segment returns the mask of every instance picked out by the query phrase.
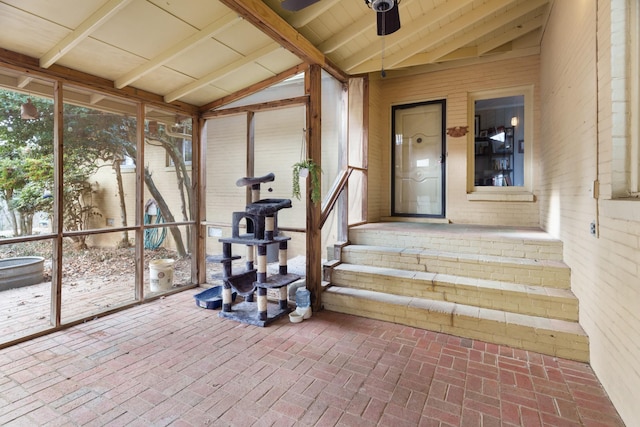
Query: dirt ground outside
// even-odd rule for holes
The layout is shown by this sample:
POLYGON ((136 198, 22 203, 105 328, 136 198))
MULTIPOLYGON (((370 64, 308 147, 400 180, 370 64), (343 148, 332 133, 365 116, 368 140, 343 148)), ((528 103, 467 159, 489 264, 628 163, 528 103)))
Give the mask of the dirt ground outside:
MULTIPOLYGON (((72 244, 64 243, 63 248, 61 310, 62 324, 93 316, 136 301, 135 286, 135 248, 91 248, 83 250, 74 249, 72 244)), ((0 342, 6 342, 51 328, 53 323, 51 319, 51 300, 52 254, 50 242, 23 242, 23 243, 0 246, 0 259, 25 256, 40 256, 44 258, 43 283, 0 291, 0 342)), ((169 291, 191 284, 191 256, 177 260, 175 252, 163 248, 156 250, 145 250, 144 269, 144 291, 146 296, 153 296, 163 292, 151 292, 149 266, 149 261, 156 259, 175 259, 173 285, 169 291)), ((207 264, 207 277, 211 277, 220 271, 220 266, 216 264, 207 264)))
MULTIPOLYGON (((135 248, 91 248, 83 250, 75 249, 71 243, 63 245, 61 312, 61 320, 63 324, 95 316, 99 314, 136 301, 135 288, 135 248)), ((52 291, 51 282, 52 254, 50 242, 25 242, 18 244, 0 245, 0 259, 24 256, 40 256, 45 257, 43 283, 11 289, 0 292, 0 343, 6 342, 52 328, 51 309, 51 299, 52 291)), ((191 285, 191 255, 178 260, 174 251, 162 248, 155 250, 144 250, 144 296, 154 296, 183 287, 191 285), (173 278, 173 287, 167 291, 151 292, 149 261, 158 259, 174 259, 173 278)), ((222 285, 222 267, 219 263, 207 262, 206 284, 202 287, 222 285)), ((305 275, 305 257, 297 257, 289 261, 289 272, 305 275)), ((233 267, 234 273, 244 270, 246 262, 242 259, 234 262, 233 267)), ((268 266, 270 275, 279 270, 276 263, 268 266)))

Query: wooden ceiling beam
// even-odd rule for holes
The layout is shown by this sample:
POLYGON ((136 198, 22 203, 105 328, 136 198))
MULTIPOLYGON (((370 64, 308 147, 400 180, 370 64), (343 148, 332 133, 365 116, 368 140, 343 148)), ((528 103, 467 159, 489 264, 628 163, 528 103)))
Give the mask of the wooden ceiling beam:
POLYGON ((427 53, 422 53, 415 55, 403 62, 393 71, 387 71, 388 75, 395 77, 402 76, 406 76, 446 70, 452 67, 469 66, 486 63, 498 60, 511 59, 540 54, 540 50, 537 46, 526 48, 515 49, 511 46, 511 42, 492 51, 490 55, 478 56, 476 47, 465 48, 459 49, 443 57, 436 63, 427 63, 426 57, 427 53))
MULTIPOLYGON (((359 35, 369 30, 375 30, 376 26, 375 12, 371 11, 371 15, 365 15, 339 32, 319 44, 318 48, 326 54, 330 53, 334 51, 354 39, 359 35)), ((399 10, 401 13, 401 22, 404 14, 401 12, 415 0, 404 0, 401 2, 402 6, 399 10)))
MULTIPOLYGON (((478 26, 472 30, 463 34, 460 36, 455 38, 450 42, 444 44, 433 50, 426 52, 425 60, 429 63, 436 62, 447 55, 482 37, 495 31, 495 27, 487 26, 478 26)), ((394 66, 403 61, 408 58, 404 58, 399 62, 392 62, 389 66, 394 66)), ((477 50, 474 46, 474 49, 477 55, 477 50)))
POLYGON ((17 87, 20 88, 25 88, 33 79, 32 77, 28 76, 18 76, 17 81, 17 87))
MULTIPOLYGON (((477 8, 471 13, 462 16, 441 29, 443 33, 447 33, 447 39, 463 32, 464 28, 469 28, 485 19, 490 17, 495 24, 490 26, 479 26, 473 30, 465 33, 433 51, 427 52, 426 57, 428 63, 433 62, 463 46, 470 43, 519 17, 524 15, 546 4, 549 0, 530 0, 520 4, 512 9, 497 15, 504 6, 504 2, 500 0, 492 0, 477 8)), ((426 47, 424 43, 414 43, 414 44, 386 58, 386 62, 390 68, 401 63, 410 57, 420 52, 428 50, 433 43, 426 47)))
MULTIPOLYGON (((473 30, 465 33, 461 36, 456 38, 451 42, 443 45, 432 51, 427 52, 426 59, 428 63, 435 62, 458 49, 493 32, 498 28, 508 24, 542 6, 548 1, 546 0, 529 0, 502 14, 495 17, 495 21, 502 24, 494 26, 478 26, 473 30)), ((513 39, 505 41, 503 44, 513 39)), ((482 53, 478 52, 478 56, 482 53)), ((392 63, 391 65, 397 65, 392 63)))
POLYGON ((312 5, 301 10, 296 12, 292 17, 289 22, 294 28, 298 28, 302 27, 306 25, 318 17, 336 4, 343 0, 321 0, 312 5))
POLYGON ((242 16, 264 33, 300 58, 309 63, 315 64, 324 65, 326 58, 318 49, 264 3, 260 0, 220 0, 220 2, 242 16))
POLYGON ((258 92, 262 90, 270 87, 286 79, 306 70, 309 66, 305 63, 295 66, 283 72, 227 96, 216 100, 200 107, 200 111, 203 113, 231 103, 237 100, 258 92))
MULTIPOLYGON (((385 36, 385 48, 389 49, 405 40, 411 38, 417 33, 423 30, 427 26, 439 22, 464 7, 473 2, 473 0, 465 0, 463 1, 451 1, 443 4, 402 26, 402 31, 398 31, 390 35, 385 36)), ((373 44, 350 57, 346 60, 338 64, 342 68, 350 72, 358 72, 356 67, 381 54, 381 45, 373 44)), ((434 44, 444 39, 448 36, 448 32, 443 32, 433 39, 430 33, 428 39, 417 42, 423 46, 426 44, 434 44)), ((441 33, 437 31, 433 33, 441 33)))
POLYGON ((172 102, 203 87, 204 86, 231 74, 239 68, 250 63, 254 62, 273 51, 280 48, 279 44, 272 42, 267 45, 259 49, 244 57, 242 57, 223 67, 216 70, 193 82, 171 92, 166 94, 164 98, 165 102, 172 102))
POLYGON ((361 34, 370 30, 375 32, 376 21, 369 16, 364 16, 358 20, 319 44, 318 48, 326 54, 331 53, 354 39, 361 34))
MULTIPOLYGON (((461 32, 497 12, 506 5, 504 0, 492 0, 483 4, 472 11, 462 15, 458 18, 441 27, 437 30, 430 33, 421 39, 407 46, 400 51, 385 57, 385 65, 390 69, 406 60, 412 56, 425 51, 441 42, 446 40, 461 32)), ((357 70, 346 68, 354 72, 357 70)), ((365 71, 358 68, 357 71, 365 71)))
POLYGON ((86 20, 75 29, 40 58, 39 62, 41 68, 48 68, 82 41, 119 11, 133 0, 109 0, 86 20))
POLYGON ((198 113, 197 107, 188 103, 177 101, 168 104, 164 102, 161 96, 144 90, 128 87, 121 89, 115 89, 113 81, 55 64, 47 69, 39 68, 39 59, 5 49, 0 48, 0 63, 5 67, 16 71, 28 73, 32 76, 50 81, 57 80, 91 90, 95 90, 116 96, 157 106, 164 109, 179 111, 192 115, 198 113))
POLYGON ((96 93, 92 93, 89 97, 89 102, 91 105, 95 105, 107 97, 105 95, 96 93))
POLYGON ((504 44, 514 40, 522 36, 543 26, 544 22, 544 18, 541 16, 515 27, 508 31, 492 39, 478 45, 478 55, 482 55, 495 49, 504 44))
POLYGON ((255 104, 230 108, 207 112, 201 115, 201 118, 206 119, 231 115, 250 112, 257 112, 276 109, 286 108, 294 106, 306 105, 309 100, 309 95, 304 95, 299 97, 282 99, 255 104))
POLYGON ((187 50, 194 48, 200 43, 229 28, 242 20, 235 12, 230 12, 211 23, 201 30, 189 37, 172 46, 157 56, 149 60, 115 80, 115 87, 120 89, 143 77, 144 75, 165 64, 187 50))
POLYGON ((348 75, 325 57, 326 56, 308 40, 294 28, 278 15, 261 0, 218 0, 223 4, 243 17, 262 32, 270 37, 282 46, 309 64, 316 64, 320 66, 336 78, 343 82, 348 80, 348 75))

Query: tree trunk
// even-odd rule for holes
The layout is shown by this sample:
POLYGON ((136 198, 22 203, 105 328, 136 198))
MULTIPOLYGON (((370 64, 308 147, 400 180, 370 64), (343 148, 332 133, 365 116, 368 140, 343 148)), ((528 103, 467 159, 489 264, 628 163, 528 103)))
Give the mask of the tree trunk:
MULTIPOLYGON (((176 178, 181 200, 181 211, 184 221, 189 221, 189 216, 187 210, 189 207, 189 214, 191 211, 191 186, 188 172, 181 153, 179 152, 174 144, 166 143, 164 145, 166 150, 171 158, 173 162, 176 173, 176 178), (185 201, 185 188, 187 196, 185 201)), ((190 241, 191 233, 187 231, 187 241, 190 248, 190 241)))
POLYGON ((13 196, 13 190, 4 190, 3 193, 3 197, 6 203, 9 218, 12 226, 13 236, 18 236, 19 234, 18 222, 16 216, 16 211, 12 208, 11 204, 11 200, 13 196))
MULTIPOLYGON (((148 167, 145 167, 144 174, 145 183, 149 191, 156 202, 160 211, 167 222, 176 222, 171 212, 162 195, 155 185, 148 167)), ((178 256, 182 258, 187 255, 179 228, 176 226, 169 226, 169 229, 174 239, 178 256)))
POLYGON ((20 215, 21 221, 21 234, 24 236, 28 236, 33 234, 33 214, 23 214, 25 215, 20 215))
POLYGON ((13 235, 16 236, 20 235, 19 232, 18 223, 15 210, 9 207, 8 210, 8 215, 11 222, 12 227, 13 231, 13 235))
MULTIPOLYGON (((120 205, 121 223, 123 227, 127 227, 127 216, 125 198, 123 182, 122 177, 120 163, 120 159, 116 158, 113 163, 113 167, 115 171, 116 175, 117 184, 119 201, 120 205)), ((122 238, 119 246, 125 248, 130 246, 129 238, 127 229, 122 232, 122 238)))

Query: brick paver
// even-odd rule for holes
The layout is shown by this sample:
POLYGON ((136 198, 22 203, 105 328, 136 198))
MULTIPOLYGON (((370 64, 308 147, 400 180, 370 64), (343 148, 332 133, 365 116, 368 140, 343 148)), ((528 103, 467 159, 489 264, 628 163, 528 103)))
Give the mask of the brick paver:
POLYGON ((189 290, 1 350, 0 351, 0 424, 20 426, 42 425, 241 426, 502 426, 624 426, 589 365, 384 322, 324 311, 297 325, 282 319, 263 329, 219 318, 216 311, 197 308, 192 297, 199 290, 189 290))

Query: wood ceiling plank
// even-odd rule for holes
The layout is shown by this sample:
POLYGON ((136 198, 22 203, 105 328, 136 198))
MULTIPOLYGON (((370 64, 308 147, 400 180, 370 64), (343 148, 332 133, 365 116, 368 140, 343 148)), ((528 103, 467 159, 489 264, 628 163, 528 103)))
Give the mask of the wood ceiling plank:
POLYGON ((169 93, 164 97, 165 102, 169 103, 189 93, 197 90, 201 87, 214 82, 214 81, 232 73, 238 68, 255 61, 261 57, 281 47, 276 43, 272 42, 260 49, 247 56, 241 58, 219 69, 215 70, 202 78, 169 93))
POLYGON ((279 74, 250 86, 229 96, 223 97, 200 107, 200 111, 203 112, 215 109, 228 104, 257 92, 263 90, 292 76, 306 70, 308 66, 307 64, 299 64, 279 74))
POLYGON ((186 83, 182 82, 176 85, 170 86, 166 86, 162 93, 165 93, 175 89, 195 79, 201 78, 216 69, 224 66, 232 62, 241 57, 246 55, 272 41, 267 38, 262 39, 262 43, 256 47, 249 50, 245 53, 236 51, 225 45, 215 38, 210 38, 201 42, 196 52, 200 52, 200 55, 194 55, 191 51, 187 51, 168 62, 161 67, 154 70, 135 82, 136 86, 143 80, 153 79, 157 71, 163 68, 170 69, 182 74, 189 79, 186 83))
POLYGON ((161 95, 136 88, 126 88, 118 90, 113 87, 113 81, 77 70, 57 64, 53 64, 48 70, 44 70, 40 67, 38 58, 31 57, 17 52, 10 51, 0 47, 0 62, 4 67, 15 70, 22 73, 26 71, 38 78, 46 79, 48 81, 55 79, 83 88, 91 90, 98 90, 117 97, 123 97, 132 100, 144 102, 150 105, 155 105, 180 111, 196 114, 198 110, 196 106, 180 101, 176 101, 171 104, 164 103, 161 95))
MULTIPOLYGON (((494 31, 498 28, 513 20, 518 18, 546 4, 549 0, 529 0, 523 3, 510 10, 497 16, 492 17, 492 25, 484 25, 478 26, 472 30, 464 33, 432 51, 428 51, 426 57, 428 63, 435 62, 440 58, 494 31)), ((495 0, 476 9, 477 13, 466 15, 452 22, 450 26, 456 25, 462 27, 464 23, 466 27, 470 27, 474 24, 494 14, 504 7, 504 4, 499 1, 495 0)), ((388 58, 389 67, 392 67, 402 62, 412 56, 409 51, 404 50, 395 54, 388 58)), ((450 31, 450 37, 454 37, 457 32, 458 35, 462 31, 450 31)))
POLYGON ((16 86, 19 88, 23 88, 27 86, 33 79, 32 77, 28 76, 18 76, 16 86))
MULTIPOLYGON (((385 37, 385 46, 388 48, 392 47, 413 36, 418 32, 429 25, 444 19, 473 1, 474 0, 466 0, 464 1, 450 1, 434 9, 427 15, 423 15, 426 19, 416 19, 402 26, 401 30, 385 37)), ((358 53, 337 64, 343 69, 351 72, 359 65, 380 54, 380 45, 372 45, 368 48, 362 50, 358 53)), ((428 41, 420 40, 419 43, 425 44, 433 41, 430 36, 428 41)), ((444 33, 440 36, 440 40, 446 38, 448 34, 444 33)), ((494 0, 494 1, 503 3, 503 0, 494 0)))
POLYGON ((279 49, 268 55, 263 57, 256 61, 261 66, 268 70, 273 74, 278 74, 284 70, 297 65, 303 62, 302 60, 284 48, 283 49, 279 49))
POLYGON ((332 36, 323 42, 317 47, 326 54, 331 53, 363 33, 370 30, 375 31, 376 22, 368 16, 363 16, 363 17, 332 36))
POLYGON ((101 41, 92 37, 87 37, 73 49, 57 61, 56 64, 71 68, 100 77, 108 79, 113 82, 113 80, 123 74, 124 71, 134 68, 142 63, 139 56, 110 44, 101 41))
POLYGON ((318 2, 295 13, 292 17, 288 22, 295 28, 299 28, 304 26, 321 16, 325 12, 338 3, 342 0, 320 0, 318 2))
POLYGON ((285 48, 309 64, 318 64, 335 77, 342 81, 347 81, 347 75, 324 56, 325 55, 282 18, 278 15, 263 2, 259 0, 219 0, 219 1, 238 13, 255 26, 285 48))
POLYGON ((452 67, 469 66, 501 60, 512 59, 534 55, 538 55, 540 52, 539 46, 533 46, 525 48, 514 49, 510 46, 505 46, 504 51, 502 47, 492 52, 492 55, 479 56, 475 53, 471 55, 471 50, 476 51, 477 47, 463 48, 458 50, 442 58, 436 63, 427 63, 426 58, 427 53, 422 53, 412 56, 397 66, 397 72, 393 73, 394 76, 401 75, 413 75, 421 73, 446 70, 452 67))
POLYGON ((177 1, 161 0, 145 0, 163 10, 169 14, 187 23, 197 29, 202 29, 214 20, 227 14, 229 11, 227 7, 216 1, 208 0, 181 0, 177 1))
POLYGON ((198 32, 176 44, 150 60, 132 70, 115 80, 115 87, 120 88, 124 87, 139 79, 149 72, 165 64, 186 50, 194 48, 201 42, 214 35, 243 20, 232 12, 230 12, 213 22, 198 32))
MULTIPOLYGON (((506 5, 504 0, 492 0, 472 10, 472 12, 464 14, 435 31, 431 32, 420 40, 385 58, 385 62, 388 68, 392 68, 401 63, 410 57, 421 52, 427 51, 432 47, 448 39, 452 39, 457 34, 463 33, 465 29, 471 27, 477 23, 496 13, 506 5)), ((445 54, 451 52, 455 48, 444 53, 445 54)), ((547 0, 538 0, 542 2, 547 0)))
POLYGON ((126 6, 131 0, 109 0, 86 20, 62 40, 40 58, 40 67, 44 68, 48 68, 83 40, 95 30, 126 6))
POLYGON ((485 42, 478 45, 477 49, 478 55, 481 55, 497 48, 502 45, 520 37, 543 26, 544 22, 544 17, 540 16, 532 20, 528 21, 523 24, 485 42))
MULTIPOLYGON (((323 53, 328 54, 336 50, 354 39, 361 34, 370 30, 375 34, 376 22, 375 12, 369 10, 367 14, 358 19, 354 22, 346 26, 341 30, 319 44, 318 47, 323 53)), ((408 6, 416 0, 403 0, 400 12, 406 11, 408 6)))
POLYGON ((225 5, 238 13, 274 40, 298 56, 311 63, 315 63, 321 65, 325 65, 325 58, 323 54, 282 18, 260 0, 219 0, 225 5))

